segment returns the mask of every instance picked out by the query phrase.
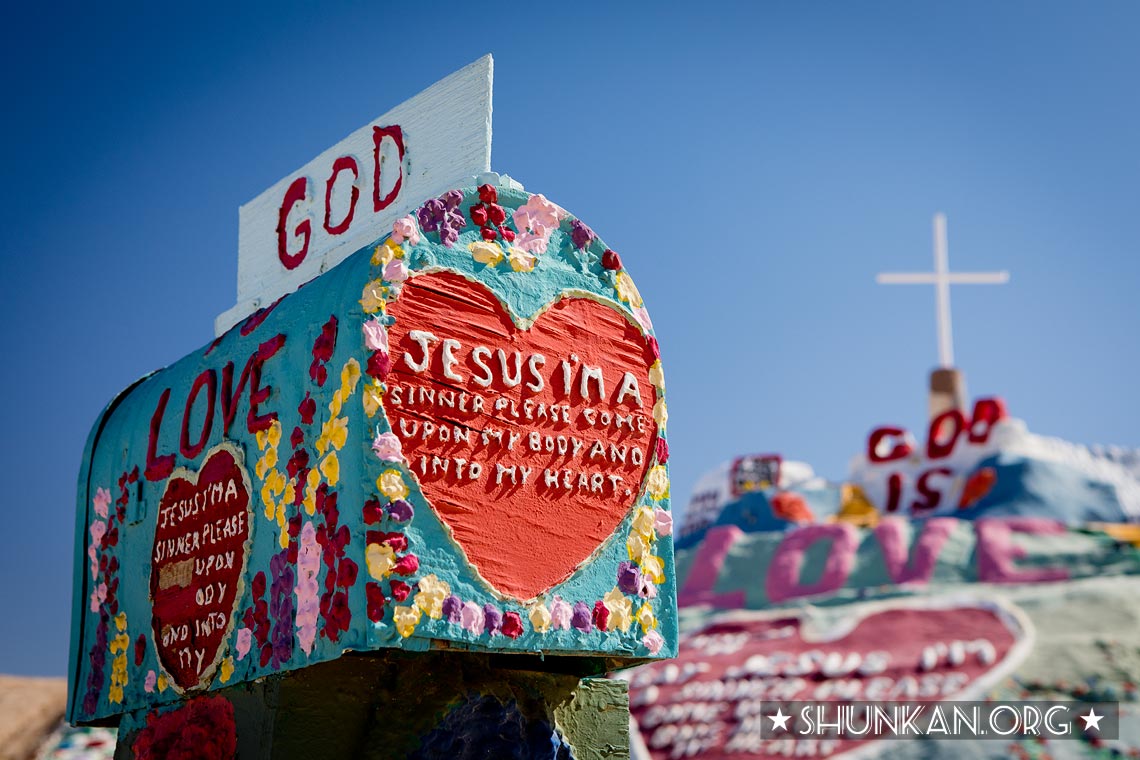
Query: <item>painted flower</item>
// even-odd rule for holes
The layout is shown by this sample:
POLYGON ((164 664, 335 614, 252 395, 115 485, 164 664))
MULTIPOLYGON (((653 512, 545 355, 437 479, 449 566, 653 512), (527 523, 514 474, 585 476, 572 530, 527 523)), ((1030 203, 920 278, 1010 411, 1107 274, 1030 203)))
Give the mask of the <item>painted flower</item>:
POLYGON ((413 246, 417 245, 420 240, 420 235, 414 219, 409 215, 398 219, 393 223, 391 239, 398 244, 402 244, 406 241, 413 246))
POLYGON ((381 351, 388 352, 389 348, 388 333, 385 325, 378 319, 373 318, 367 321, 363 325, 363 332, 366 347, 372 351, 381 351))
POLYGON ((631 594, 637 594, 641 584, 641 573, 639 568, 631 561, 624 561, 619 564, 617 572, 617 582, 618 586, 624 593, 631 594))
POLYGON ((432 573, 420 579, 417 587, 419 591, 415 596, 415 604, 433 619, 439 619, 443 613, 443 604, 451 592, 449 584, 432 573))
POLYGON ((382 461, 395 462, 403 461, 402 447, 398 436, 390 432, 385 432, 377 435, 372 444, 372 448, 376 456, 382 461))
POLYGON ((592 240, 596 239, 596 234, 586 225, 578 219, 573 219, 570 224, 571 230, 571 239, 575 247, 581 250, 586 248, 592 240))
POLYGON ((489 603, 484 605, 483 609, 484 623, 484 631, 490 635, 493 636, 501 632, 503 617, 502 611, 489 603))
POLYGON ((343 448, 347 441, 348 429, 348 417, 332 417, 322 425, 321 433, 316 442, 318 453, 323 454, 330 446, 337 450, 343 448))
POLYGON ((385 304, 385 288, 381 280, 373 280, 366 284, 363 290, 360 302, 363 308, 364 312, 370 314, 383 311, 385 304))
POLYGON ((519 247, 511 247, 509 250, 508 259, 511 266, 514 271, 532 271, 537 260, 535 255, 519 247))
POLYGON ((619 255, 611 249, 606 249, 603 253, 601 260, 603 268, 613 271, 622 270, 622 264, 619 255))
POLYGON ((383 387, 379 382, 375 380, 365 385, 362 399, 365 412, 368 417, 374 417, 382 404, 383 392, 383 387))
POLYGON ((652 630, 658 626, 657 620, 649 604, 644 602, 636 614, 636 619, 645 634, 652 630))
POLYGON ((667 406, 663 398, 657 401, 653 408, 653 416, 656 423, 660 429, 664 429, 668 419, 668 413, 667 406))
POLYGON ((411 636, 420 620, 422 615, 421 610, 415 606, 398 606, 394 607, 393 616, 393 620, 400 635, 405 638, 411 636))
POLYGON ((631 277, 624 271, 618 271, 615 276, 615 287, 620 299, 630 304, 631 307, 635 309, 643 305, 642 299, 638 290, 631 277))
POLYGON ((239 661, 243 659, 249 652, 252 642, 252 629, 245 627, 240 627, 237 632, 235 648, 239 661))
POLYGON ((598 600, 594 605, 591 618, 594 625, 601 631, 609 630, 610 626, 610 612, 604 601, 598 600))
POLYGON ((406 522, 412 519, 414 512, 412 505, 407 501, 403 499, 398 499, 388 504, 388 513, 391 518, 398 522, 406 522))
POLYGON ((450 623, 460 623, 463 604, 462 600, 458 597, 454 595, 449 595, 443 602, 441 610, 443 618, 450 623))
POLYGON ((351 358, 345 364, 341 372, 341 391, 346 398, 354 392, 361 376, 360 364, 355 358, 351 358))
POLYGON ((646 481, 646 488, 647 492, 653 499, 658 500, 665 498, 669 495, 669 478, 665 467, 661 465, 656 465, 650 469, 646 481))
POLYGON ((393 572, 400 575, 413 575, 419 568, 419 562, 418 557, 414 554, 408 553, 398 559, 393 569, 393 572))
POLYGON ((649 372, 649 378, 651 382, 660 392, 664 392, 665 388, 665 383, 662 365, 660 359, 658 359, 651 366, 649 372))
POLYGON ((654 582, 659 584, 665 582, 664 564, 662 558, 649 554, 645 554, 642 558, 640 562, 643 574, 650 578, 654 582))
POLYGON ((394 259, 385 265, 383 272, 383 279, 390 282, 398 284, 407 281, 409 274, 409 270, 406 262, 402 259, 394 259))
POLYGON ((657 506, 654 511, 654 520, 655 530, 658 536, 671 536, 673 529, 673 519, 670 512, 657 506))
POLYGON ((667 462, 669 458, 669 447, 665 438, 658 437, 655 444, 655 451, 656 459, 659 464, 663 464, 667 462))
POLYGON ((391 500, 400 500, 404 499, 408 496, 409 490, 398 470, 390 469, 383 472, 379 477, 377 481, 377 485, 380 491, 391 500))
POLYGON ((485 624, 483 611, 481 607, 474 602, 468 601, 463 606, 460 613, 460 622, 462 627, 466 630, 477 635, 482 632, 485 624))
POLYGON ((603 603, 609 613, 608 623, 605 629, 610 630, 618 629, 624 632, 628 630, 633 620, 631 600, 623 594, 619 588, 615 587, 603 597, 603 603))
POLYGON ((221 682, 224 683, 228 682, 232 676, 234 671, 234 665, 231 657, 225 657, 222 661, 219 668, 219 673, 221 682))
POLYGON ((513 220, 519 232, 514 244, 523 250, 536 255, 545 253, 548 247, 550 236, 565 215, 564 211, 540 194, 531 195, 527 202, 514 211, 513 220))
POLYGON ((556 629, 563 630, 569 629, 571 625, 573 611, 570 605, 559 596, 555 596, 551 606, 550 614, 552 626, 556 629))
POLYGON ((582 632, 590 632, 593 628, 592 618, 590 609, 583 601, 578 601, 574 605, 570 623, 571 627, 582 632))
POLYGON ((647 311, 643 305, 632 310, 635 319, 645 333, 649 333, 653 328, 652 322, 647 311))
POLYGON ((654 517, 653 508, 646 506, 641 506, 635 512, 631 527, 636 533, 644 538, 646 542, 654 540, 654 517))
POLYGON ((305 654, 311 654, 315 642, 320 608, 320 588, 316 580, 321 568, 322 548, 317 542, 316 529, 311 521, 306 521, 300 532, 297 562, 297 580, 294 590, 297 600, 295 619, 298 641, 305 654))
POLYGON ((98 487, 93 500, 93 506, 96 513, 100 518, 106 519, 109 513, 108 509, 112 499, 110 491, 106 488, 98 487))
POLYGON ((651 654, 655 655, 659 653, 665 643, 664 639, 658 631, 652 630, 642 638, 641 643, 648 649, 651 654))
POLYGON ((147 693, 154 693, 157 683, 157 673, 153 670, 149 670, 145 678, 144 685, 144 691, 147 693))
POLYGON ((514 611, 509 611, 505 613, 501 629, 503 634, 509 638, 516 639, 525 631, 519 613, 514 611))
POLYGON ((552 614, 544 604, 539 603, 530 608, 528 612, 528 617, 534 630, 539 633, 545 633, 550 629, 552 621, 552 614))
POLYGON ((649 551, 649 547, 644 537, 636 533, 632 533, 627 540, 627 548, 629 556, 632 561, 640 563, 642 559, 649 551))
POLYGON ((370 543, 367 547, 365 557, 369 575, 376 580, 381 580, 392 571, 396 563, 395 554, 392 548, 385 544, 370 543))
POLYGON ((468 245, 469 250, 476 261, 491 266, 496 265, 504 259, 503 251, 498 243, 487 241, 477 241, 468 245))
POLYGON ((396 258, 403 258, 404 252, 400 245, 390 238, 381 244, 375 249, 370 262, 373 266, 382 266, 386 265, 396 258))
POLYGON ((330 451, 328 455, 322 460, 319 466, 320 471, 327 481, 330 486, 336 486, 339 481, 339 460, 335 451, 330 451))
POLYGON ((393 579, 390 583, 390 589, 391 595, 396 601, 401 602, 405 601, 410 594, 411 588, 407 583, 397 579, 393 579))

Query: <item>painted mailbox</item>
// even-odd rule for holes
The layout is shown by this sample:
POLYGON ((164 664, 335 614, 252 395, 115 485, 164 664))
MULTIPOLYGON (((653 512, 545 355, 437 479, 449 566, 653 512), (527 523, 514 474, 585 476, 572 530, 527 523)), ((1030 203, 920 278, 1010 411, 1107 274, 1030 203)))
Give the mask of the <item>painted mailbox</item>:
POLYGON ((74 621, 69 720, 86 723, 339 657, 346 651, 438 649, 603 656, 618 664, 675 655, 677 641, 663 371, 649 316, 627 270, 589 227, 540 195, 488 184, 444 193, 395 221, 393 232, 287 296, 255 312, 200 350, 136 383, 112 402, 91 431, 80 476, 74 621))

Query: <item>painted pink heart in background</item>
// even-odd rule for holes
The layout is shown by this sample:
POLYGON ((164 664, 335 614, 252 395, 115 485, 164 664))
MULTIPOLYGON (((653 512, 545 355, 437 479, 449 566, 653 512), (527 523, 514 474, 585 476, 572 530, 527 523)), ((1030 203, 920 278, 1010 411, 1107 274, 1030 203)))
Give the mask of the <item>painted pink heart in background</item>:
MULTIPOLYGON (((978 699, 1026 656, 1033 638, 1027 620, 1013 608, 990 601, 941 603, 937 600, 870 604, 842 619, 829 630, 819 631, 800 613, 730 613, 681 641, 678 659, 644 666, 631 673, 631 712, 654 760, 676 757, 678 748, 698 749, 700 758, 785 757, 795 740, 773 734, 770 719, 759 720, 761 705, 787 701, 932 701, 948 699, 978 699)), ((820 755, 840 754, 875 740, 841 740, 815 749, 820 755)))

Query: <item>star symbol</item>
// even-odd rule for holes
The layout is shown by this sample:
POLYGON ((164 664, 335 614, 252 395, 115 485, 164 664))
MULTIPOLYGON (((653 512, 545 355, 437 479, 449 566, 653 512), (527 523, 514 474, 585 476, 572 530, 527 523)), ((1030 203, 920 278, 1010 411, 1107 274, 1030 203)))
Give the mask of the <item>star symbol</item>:
POLYGON ((1099 723, 1105 716, 1097 714, 1094 708, 1090 708, 1090 711, 1088 715, 1078 715, 1081 720, 1085 722, 1084 730, 1089 730, 1093 728, 1100 730, 1099 723))
POLYGON ((786 731, 789 730, 787 726, 787 721, 790 719, 791 715, 786 715, 782 713, 782 708, 778 708, 776 714, 768 716, 773 724, 772 729, 774 730, 778 727, 786 731))

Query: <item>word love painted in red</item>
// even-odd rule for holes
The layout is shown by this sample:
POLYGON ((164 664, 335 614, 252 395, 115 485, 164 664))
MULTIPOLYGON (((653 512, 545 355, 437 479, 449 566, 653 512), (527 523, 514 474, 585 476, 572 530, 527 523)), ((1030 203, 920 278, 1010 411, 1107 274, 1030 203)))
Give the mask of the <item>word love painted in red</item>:
POLYGON ((831 701, 928 701, 977 699, 1025 656, 1030 644, 1017 612, 985 601, 939 606, 936 601, 875 605, 860 618, 837 621, 830 630, 820 630, 802 616, 766 613, 732 617, 710 625, 682 642, 677 660, 641 667, 632 676, 630 705, 651 754, 656 760, 696 754, 703 758, 754 757, 764 758, 839 754, 866 744, 869 740, 802 738, 774 733, 768 717, 776 702, 831 701))
POLYGON ((413 277, 390 309, 396 323, 389 330, 392 364, 384 406, 393 429, 401 439, 404 456, 427 498, 483 579, 499 592, 520 599, 533 598, 569 576, 610 536, 638 499, 658 434, 652 411, 658 396, 648 374, 655 357, 649 339, 615 306, 582 297, 562 296, 530 323, 517 326, 497 298, 482 285, 448 272, 413 277))
POLYGON ((153 603, 153 632, 161 664, 181 690, 208 685, 230 627, 247 558, 247 543, 250 533, 250 487, 240 451, 226 443, 210 451, 198 475, 179 467, 168 481, 159 505, 152 559, 151 592, 153 603))

